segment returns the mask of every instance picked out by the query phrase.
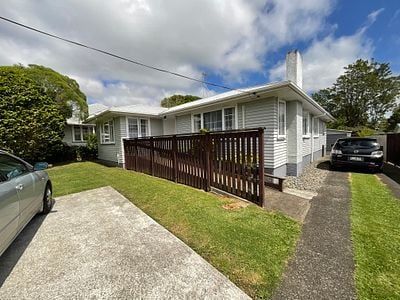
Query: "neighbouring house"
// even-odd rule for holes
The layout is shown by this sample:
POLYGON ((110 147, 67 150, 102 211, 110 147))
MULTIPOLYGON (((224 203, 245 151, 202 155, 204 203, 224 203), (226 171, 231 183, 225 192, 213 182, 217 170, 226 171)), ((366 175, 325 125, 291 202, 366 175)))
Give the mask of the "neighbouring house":
MULTIPOLYGON (((86 141, 89 134, 95 134, 95 124, 91 123, 87 123, 82 120, 79 110, 75 109, 74 108, 73 113, 71 118, 67 119, 65 128, 64 129, 64 135, 63 142, 69 146, 86 146, 86 141)), ((100 112, 108 108, 105 105, 99 104, 92 104, 88 106, 89 116, 100 112)))
POLYGON ((274 175, 283 177, 287 175, 298 176, 306 165, 324 155, 326 148, 326 123, 335 119, 302 89, 302 59, 298 50, 287 53, 286 62, 286 81, 274 83, 232 91, 205 98, 167 109, 167 108, 136 105, 109 108, 89 116, 86 122, 95 122, 99 143, 98 159, 124 166, 123 138, 193 133, 198 132, 203 128, 213 131, 265 127, 264 142, 265 156, 264 167, 266 172, 274 175))
POLYGON ((326 149, 327 151, 331 151, 332 146, 336 141, 337 139, 342 138, 351 137, 352 131, 345 130, 331 129, 327 129, 327 144, 326 149))

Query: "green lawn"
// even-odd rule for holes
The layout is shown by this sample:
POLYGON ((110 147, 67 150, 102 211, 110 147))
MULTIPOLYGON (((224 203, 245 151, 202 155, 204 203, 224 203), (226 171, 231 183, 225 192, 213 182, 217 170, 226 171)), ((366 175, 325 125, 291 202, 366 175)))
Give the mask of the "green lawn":
POLYGON ((279 281, 286 262, 293 252, 300 232, 300 225, 294 221, 279 214, 268 213, 255 205, 250 205, 244 208, 227 210, 222 206, 238 201, 216 196, 212 194, 168 181, 138 173, 117 168, 112 168, 89 162, 84 162, 55 167, 48 171, 52 181, 55 196, 63 195, 108 185, 116 189, 145 212, 177 236, 218 269, 252 297, 257 298, 268 298, 279 281))
POLYGON ((400 201, 393 196, 390 191, 376 176, 369 174, 352 174, 351 180, 352 200, 352 211, 351 215, 352 227, 352 235, 356 264, 356 285, 359 299, 400 299, 400 201))

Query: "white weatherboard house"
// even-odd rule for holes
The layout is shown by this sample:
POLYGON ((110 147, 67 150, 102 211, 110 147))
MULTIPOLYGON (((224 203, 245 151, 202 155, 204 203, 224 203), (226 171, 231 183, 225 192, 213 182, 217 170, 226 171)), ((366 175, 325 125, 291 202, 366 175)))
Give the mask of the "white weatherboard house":
MULTIPOLYGON (((81 118, 80 112, 76 109, 73 113, 71 118, 67 119, 65 128, 64 129, 64 135, 63 142, 70 146, 86 146, 86 141, 89 134, 95 133, 95 124, 84 122, 81 118)), ((103 110, 107 109, 107 107, 101 104, 92 104, 88 106, 89 116, 100 112, 103 110)))
POLYGON ((322 156, 326 148, 326 122, 332 121, 333 117, 302 90, 302 59, 299 51, 291 51, 286 58, 286 69, 287 81, 279 82, 228 92, 205 98, 168 109, 159 107, 141 106, 137 105, 117 107, 113 107, 89 116, 87 122, 95 122, 99 143, 99 159, 117 164, 124 165, 123 148, 122 138, 180 134, 197 132, 204 127, 212 131, 265 127, 265 157, 264 166, 267 173, 283 177, 289 175, 298 176, 306 165, 322 156))

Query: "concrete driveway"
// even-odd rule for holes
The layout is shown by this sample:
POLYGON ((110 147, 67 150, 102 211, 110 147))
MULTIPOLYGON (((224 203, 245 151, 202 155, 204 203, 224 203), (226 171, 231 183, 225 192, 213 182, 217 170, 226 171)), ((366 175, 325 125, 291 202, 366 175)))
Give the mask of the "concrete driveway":
POLYGON ((52 213, 45 217, 39 216, 35 217, 0 259, 0 299, 47 299, 116 298, 130 299, 134 298, 151 299, 248 299, 247 295, 181 241, 145 214, 120 194, 110 187, 106 187, 58 198, 52 213))

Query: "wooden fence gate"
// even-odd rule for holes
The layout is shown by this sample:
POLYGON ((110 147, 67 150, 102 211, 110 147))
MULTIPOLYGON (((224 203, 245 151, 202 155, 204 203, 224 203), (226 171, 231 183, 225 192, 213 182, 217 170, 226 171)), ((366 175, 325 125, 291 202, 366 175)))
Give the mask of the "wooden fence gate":
POLYGON ((264 129, 248 129, 241 130, 181 135, 163 136, 143 138, 124 139, 125 167, 129 170, 133 170, 209 191, 213 187, 246 199, 263 206, 264 196, 264 129))
POLYGON ((387 161, 400 166, 400 133, 396 133, 398 134, 387 134, 387 155, 386 159, 387 161))

